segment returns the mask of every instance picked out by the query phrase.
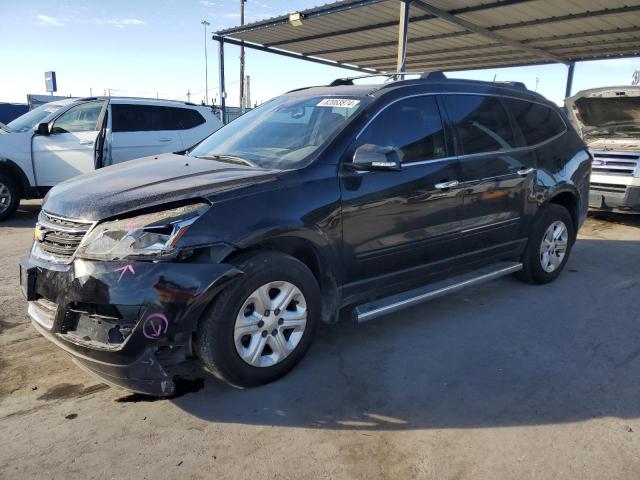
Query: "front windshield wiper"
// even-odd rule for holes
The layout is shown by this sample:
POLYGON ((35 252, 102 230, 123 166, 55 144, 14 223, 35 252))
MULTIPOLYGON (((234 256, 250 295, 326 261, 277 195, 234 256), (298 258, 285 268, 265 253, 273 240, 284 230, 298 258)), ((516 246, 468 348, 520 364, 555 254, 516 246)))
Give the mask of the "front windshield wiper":
POLYGON ((0 122, 0 129, 1 129, 9 133, 13 132, 13 129, 12 129, 6 125, 4 123, 0 122))
POLYGON ((255 168, 258 168, 258 165, 251 161, 247 159, 240 157, 229 155, 212 154, 214 155, 198 155, 194 157, 199 158, 213 160, 244 165, 255 168))

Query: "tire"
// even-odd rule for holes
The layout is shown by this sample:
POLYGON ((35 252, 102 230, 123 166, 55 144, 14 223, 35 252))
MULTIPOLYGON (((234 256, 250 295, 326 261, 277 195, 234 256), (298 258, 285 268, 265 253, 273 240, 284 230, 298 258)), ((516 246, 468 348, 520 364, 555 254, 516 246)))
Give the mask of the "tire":
POLYGON ((516 274, 517 278, 531 284, 544 284, 555 280, 563 270, 568 260, 575 238, 575 234, 573 220, 568 210, 563 206, 556 204, 548 204, 539 213, 534 222, 526 249, 522 256, 523 269, 516 274), (544 256, 543 251, 543 241, 559 234, 560 238, 550 243, 545 241, 545 248, 553 247, 554 252, 544 256), (565 242, 564 254, 561 259, 559 253, 562 247, 565 242), (562 227, 566 230, 564 234, 560 234, 562 227))
POLYGON ((20 190, 14 180, 7 176, 0 174, 0 222, 10 217, 18 207, 20 202, 20 190))
POLYGON ((306 265, 291 256, 278 252, 268 251, 237 259, 233 264, 244 272, 218 295, 206 309, 198 327, 194 341, 194 351, 206 369, 222 380, 234 386, 251 387, 269 383, 285 375, 303 358, 310 346, 320 319, 321 295, 316 279, 306 265), (285 304, 286 291, 291 293, 293 300, 280 313, 276 307, 280 303, 285 304), (303 323, 299 318, 306 307, 306 322, 303 327, 299 325, 293 330, 288 329, 289 325, 303 323), (269 292, 268 298, 255 292, 269 292), (269 311, 261 311, 264 305, 270 305, 269 311), (294 285, 300 295, 287 285, 294 285), (261 318, 262 324, 256 323, 256 318, 261 318), (263 347, 261 342, 268 342, 263 347))

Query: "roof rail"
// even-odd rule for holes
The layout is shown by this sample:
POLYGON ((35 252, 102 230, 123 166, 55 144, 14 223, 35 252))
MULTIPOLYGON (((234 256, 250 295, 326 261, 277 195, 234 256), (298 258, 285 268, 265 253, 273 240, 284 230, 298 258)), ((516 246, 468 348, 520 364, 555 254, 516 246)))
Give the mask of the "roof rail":
POLYGON ((358 76, 337 78, 328 85, 331 86, 335 86, 354 85, 353 81, 358 79, 378 77, 387 77, 388 80, 395 80, 404 75, 417 75, 424 80, 443 80, 447 78, 442 72, 438 71, 425 72, 407 71, 397 71, 393 72, 389 72, 363 75, 358 76))
POLYGON ((514 88, 516 88, 527 91, 528 90, 525 84, 525 83, 517 81, 497 81, 493 82, 495 83, 507 86, 514 88))

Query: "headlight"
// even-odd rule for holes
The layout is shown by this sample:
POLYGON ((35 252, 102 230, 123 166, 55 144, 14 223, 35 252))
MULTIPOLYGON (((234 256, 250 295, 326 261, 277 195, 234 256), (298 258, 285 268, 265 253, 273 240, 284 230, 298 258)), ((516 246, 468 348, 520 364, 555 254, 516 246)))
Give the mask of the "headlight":
POLYGON ((191 224, 208 209, 209 205, 200 203, 147 214, 100 223, 93 228, 82 242, 77 251, 77 256, 87 259, 110 260, 116 260, 128 257, 161 256, 170 256, 175 253, 175 245, 191 224))

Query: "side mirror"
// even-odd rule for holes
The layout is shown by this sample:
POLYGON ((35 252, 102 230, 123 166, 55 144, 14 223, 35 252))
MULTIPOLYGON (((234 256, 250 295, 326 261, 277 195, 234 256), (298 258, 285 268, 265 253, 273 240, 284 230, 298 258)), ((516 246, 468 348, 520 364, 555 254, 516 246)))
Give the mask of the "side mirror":
POLYGON ((369 144, 359 146, 354 153, 353 160, 353 168, 360 170, 375 171, 373 170, 392 171, 401 171, 401 163, 397 153, 393 147, 385 147, 369 144))
POLYGON ((50 134, 49 125, 48 123, 41 123, 39 124, 38 125, 36 131, 37 134, 42 135, 48 135, 50 134))

